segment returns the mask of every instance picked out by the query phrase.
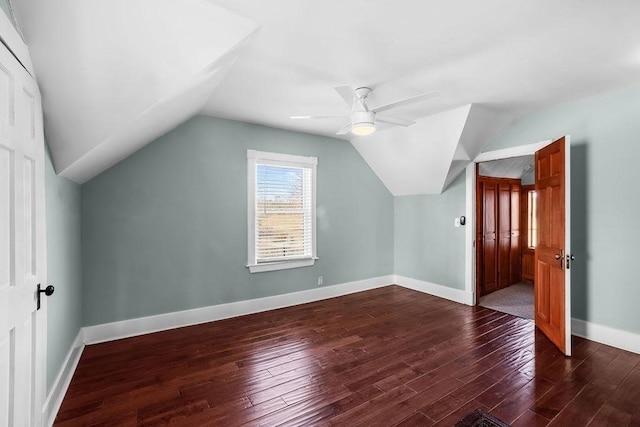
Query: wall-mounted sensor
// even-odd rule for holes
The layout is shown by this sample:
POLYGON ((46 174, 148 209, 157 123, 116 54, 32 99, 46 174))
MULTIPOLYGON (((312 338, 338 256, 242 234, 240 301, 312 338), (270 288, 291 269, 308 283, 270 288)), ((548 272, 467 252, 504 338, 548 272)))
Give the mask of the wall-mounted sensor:
POLYGON ((465 225, 466 220, 465 216, 460 216, 462 217, 456 217, 454 220, 454 226, 456 227, 460 227, 465 225))

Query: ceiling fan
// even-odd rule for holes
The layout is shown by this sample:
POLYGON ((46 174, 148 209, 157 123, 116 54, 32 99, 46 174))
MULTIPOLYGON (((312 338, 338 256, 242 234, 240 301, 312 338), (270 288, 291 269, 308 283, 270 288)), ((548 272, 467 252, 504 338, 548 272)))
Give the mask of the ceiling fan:
POLYGON ((291 116, 290 119, 316 119, 339 118, 343 117, 350 118, 349 122, 336 132, 336 136, 346 134, 350 131, 354 134, 360 136, 364 136, 375 132, 377 122, 408 127, 416 123, 413 121, 395 117, 380 113, 421 101, 439 97, 439 94, 435 92, 426 93, 370 109, 367 104, 367 98, 373 90, 368 87, 362 87, 355 89, 347 85, 335 87, 336 92, 340 95, 351 109, 351 114, 312 116, 291 116))

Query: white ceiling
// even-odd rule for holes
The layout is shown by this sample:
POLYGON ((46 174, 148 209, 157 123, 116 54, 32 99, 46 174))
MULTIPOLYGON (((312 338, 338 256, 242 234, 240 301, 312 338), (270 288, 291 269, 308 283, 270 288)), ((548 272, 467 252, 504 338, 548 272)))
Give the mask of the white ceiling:
MULTIPOLYGON (((633 0, 527 0, 443 1, 421 0, 385 1, 291 0, 211 0, 216 4, 256 23, 261 29, 243 49, 232 70, 215 90, 200 112, 208 115, 310 133, 331 136, 344 124, 344 120, 294 121, 289 116, 347 113, 344 103, 332 88, 337 85, 368 86, 374 89, 368 101, 372 107, 429 91, 437 91, 441 97, 393 111, 393 115, 415 120, 417 124, 406 129, 392 128, 352 142, 393 194, 418 194, 442 191, 511 119, 549 106, 640 83, 640 2, 633 0)), ((120 88, 141 89, 147 80, 179 83, 182 77, 218 55, 220 38, 240 39, 250 32, 250 24, 239 31, 235 23, 216 28, 222 15, 202 14, 207 0, 154 0, 115 1, 47 0, 22 0, 14 5, 23 12, 17 17, 29 44, 45 101, 46 132, 59 170, 65 170, 67 152, 95 152, 98 158, 108 154, 113 144, 103 144, 100 153, 86 139, 105 141, 132 117, 130 104, 138 101, 135 90, 120 94, 120 88), (150 49, 135 42, 147 32, 149 44, 170 43, 162 34, 165 20, 181 22, 171 34, 171 49, 150 49), (91 92, 87 112, 82 95, 69 88, 77 76, 88 82, 100 82, 91 92), (91 62, 123 61, 119 49, 130 52, 119 73, 100 72, 91 62), (63 84, 54 85, 56 69, 70 57, 66 72, 74 71, 63 84), (184 61, 186 71, 167 75, 167 62, 184 61), (76 131, 86 119, 97 120, 90 133, 76 131), (86 3, 99 4, 100 15, 87 12, 86 3), (123 37, 102 47, 109 38, 124 31, 123 37), (196 61, 196 52, 203 52, 203 62, 196 61), (141 59, 132 61, 134 52, 141 52, 141 59), (220 29, 216 36, 205 32, 220 29), (52 43, 56 54, 47 51, 52 43), (129 72, 139 77, 131 81, 129 72)), ((150 142, 126 130, 130 146, 150 142)), ((83 181, 100 172, 90 164, 79 180, 83 181)), ((163 124, 153 119, 143 122, 143 129, 163 124)))
POLYGON ((257 27, 254 23, 209 2, 200 0, 121 0, 99 1, 64 0, 21 0, 13 3, 17 21, 29 45, 37 80, 41 90, 45 122, 45 132, 57 172, 78 182, 83 182, 98 174, 199 112, 237 56, 239 46, 248 40, 257 27))
POLYGON ((519 179, 523 177, 526 174, 530 174, 534 169, 535 162, 533 154, 527 156, 523 156, 497 160, 484 162, 479 163, 479 174, 483 176, 519 179))

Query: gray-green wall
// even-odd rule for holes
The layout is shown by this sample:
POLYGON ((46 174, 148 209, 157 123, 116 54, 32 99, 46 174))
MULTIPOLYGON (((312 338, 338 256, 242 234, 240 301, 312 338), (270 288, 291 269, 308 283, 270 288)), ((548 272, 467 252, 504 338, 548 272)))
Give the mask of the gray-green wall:
POLYGON ((463 227, 454 228, 454 219, 465 214, 465 180, 463 172, 441 195, 399 196, 394 199, 394 247, 395 273, 403 276, 464 290, 465 286, 464 277, 465 270, 464 257, 465 236, 463 227))
POLYGON ((144 148, 82 186, 83 325, 91 325, 316 288, 318 276, 324 276, 324 286, 393 274, 394 199, 350 143, 340 140, 207 117, 198 116, 144 148), (313 267, 251 274, 245 266, 247 261, 247 190, 246 149, 312 156, 318 157, 317 182, 317 235, 319 259, 313 267))
MULTIPOLYGON (((504 131, 499 138, 489 144, 486 151, 544 141, 567 134, 571 135, 571 235, 572 251, 576 258, 572 268, 572 314, 575 318, 640 334, 640 315, 637 308, 640 295, 636 265, 640 256, 640 225, 634 214, 640 211, 637 165, 640 154, 640 88, 632 88, 552 108, 517 120, 504 131)), ((395 203, 395 273, 459 289, 464 289, 464 237, 462 231, 451 226, 454 217, 462 214, 465 203, 464 177, 460 177, 442 195, 433 196, 397 197, 395 203)))
POLYGON ((8 0, 0 0, 0 9, 2 9, 3 13, 9 18, 10 22, 14 23, 13 22, 13 19, 10 11, 10 7, 8 3, 8 0))
MULTIPOLYGON (((45 145, 45 176, 47 243, 47 265, 48 283, 54 284, 56 289, 54 295, 47 299, 47 392, 49 392, 82 325, 81 312, 82 299, 81 264, 81 221, 80 186, 55 174, 48 148, 45 145)), ((15 26, 7 0, 0 0, 0 8, 15 26)))
MULTIPOLYGON (((59 287, 49 306, 49 384, 57 371, 80 325, 91 325, 314 288, 319 275, 324 277, 325 286, 394 273, 458 289, 464 289, 464 228, 453 228, 453 219, 465 212, 464 176, 460 176, 442 195, 392 197, 351 145, 345 141, 198 116, 82 186, 82 206, 80 215, 78 186, 54 175, 50 163, 47 167, 48 236, 50 281, 59 287), (263 273, 249 274, 246 266, 246 149, 318 156, 318 261, 314 267, 263 273), (82 224, 82 257, 80 253, 80 220, 82 224), (83 273, 81 289, 79 271, 81 257, 83 273), (80 322, 78 306, 84 311, 80 322)), ((633 164, 640 155, 640 88, 633 88, 549 109, 515 121, 487 150, 532 143, 568 134, 572 136, 572 245, 576 260, 572 269, 573 317, 640 334, 640 318, 635 307, 640 298, 634 266, 639 253, 640 229, 632 216, 640 207, 633 164)))
POLYGON ((62 366, 68 352, 82 325, 81 313, 82 299, 81 264, 81 193, 80 186, 64 178, 56 176, 48 150, 46 150, 45 172, 48 282, 54 285, 56 289, 54 294, 47 298, 47 390, 51 387, 62 366))
POLYGON ((637 307, 640 300, 640 290, 637 267, 640 251, 640 224, 635 216, 640 210, 640 194, 637 167, 640 156, 640 86, 564 105, 531 115, 515 122, 495 141, 486 150, 491 150, 552 139, 567 134, 571 135, 571 239, 572 251, 576 257, 572 272, 572 305, 573 317, 614 328, 640 333, 640 315, 637 307))

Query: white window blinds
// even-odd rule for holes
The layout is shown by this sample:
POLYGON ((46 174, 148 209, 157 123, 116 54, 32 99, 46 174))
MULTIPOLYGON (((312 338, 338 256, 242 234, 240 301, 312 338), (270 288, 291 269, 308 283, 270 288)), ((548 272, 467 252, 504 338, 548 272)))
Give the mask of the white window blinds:
POLYGON ((316 158, 260 152, 248 150, 249 231, 249 258, 248 265, 252 272, 313 265, 315 257, 315 186, 316 158))
POLYGON ((256 259, 257 263, 300 258, 312 258, 312 238, 311 219, 312 213, 311 174, 311 168, 274 166, 258 163, 256 173, 256 259))

